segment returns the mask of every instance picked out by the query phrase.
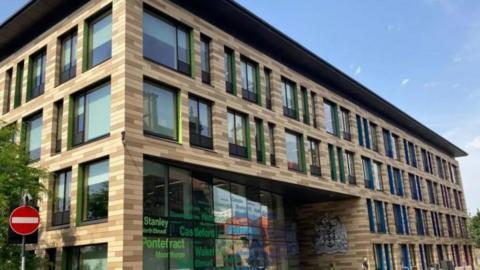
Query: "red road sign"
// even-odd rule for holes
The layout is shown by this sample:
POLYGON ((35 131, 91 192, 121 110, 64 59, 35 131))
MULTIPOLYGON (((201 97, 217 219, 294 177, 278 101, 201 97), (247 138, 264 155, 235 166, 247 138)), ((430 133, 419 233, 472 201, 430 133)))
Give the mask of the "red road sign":
POLYGON ((20 235, 29 235, 33 233, 38 229, 40 221, 39 213, 36 209, 29 206, 20 206, 13 210, 10 216, 9 222, 12 230, 16 233, 20 235))

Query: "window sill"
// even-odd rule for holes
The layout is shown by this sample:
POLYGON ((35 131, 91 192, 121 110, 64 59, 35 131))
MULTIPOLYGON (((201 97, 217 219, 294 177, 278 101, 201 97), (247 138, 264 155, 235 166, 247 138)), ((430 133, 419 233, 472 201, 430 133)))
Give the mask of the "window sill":
POLYGON ((108 223, 108 218, 102 218, 100 219, 84 221, 82 221, 77 225, 80 226, 84 226, 93 225, 97 224, 108 223))
POLYGON ((103 135, 98 137, 82 143, 74 145, 73 145, 67 150, 70 150, 78 148, 82 146, 90 144, 94 142, 97 142, 103 139, 110 137, 110 133, 103 135))
POLYGON ((163 141, 169 142, 171 143, 175 143, 179 145, 183 145, 177 141, 179 140, 177 139, 170 138, 166 136, 161 136, 161 135, 150 132, 144 130, 144 136, 150 138, 163 141))
POLYGON ((64 224, 60 225, 53 225, 48 228, 47 231, 52 231, 57 230, 70 228, 70 224, 64 224))
POLYGON ((229 153, 229 156, 232 157, 243 160, 247 161, 251 161, 250 160, 248 157, 248 156, 237 155, 232 153, 229 153))
POLYGON ((196 145, 190 143, 190 146, 191 148, 205 151, 213 153, 218 154, 218 152, 212 148, 208 148, 196 145))

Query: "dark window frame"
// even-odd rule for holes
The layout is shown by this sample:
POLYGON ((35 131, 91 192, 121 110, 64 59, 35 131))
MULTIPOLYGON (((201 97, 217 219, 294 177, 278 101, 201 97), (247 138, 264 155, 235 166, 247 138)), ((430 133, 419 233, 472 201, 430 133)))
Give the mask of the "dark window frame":
POLYGON ((70 197, 70 204, 72 199, 71 192, 72 176, 72 172, 71 168, 59 171, 54 174, 54 180, 53 187, 54 193, 52 205, 52 218, 51 222, 52 226, 58 226, 71 224, 70 223, 71 206, 70 205, 69 210, 65 210, 67 200, 67 196, 70 197), (60 175, 63 175, 63 189, 64 187, 63 194, 63 211, 56 213, 55 214, 56 199, 56 195, 55 193, 60 175), (70 189, 68 192, 67 188, 67 175, 70 174, 70 189))
POLYGON ((235 143, 228 143, 230 156, 240 157, 244 158, 248 158, 249 156, 249 148, 248 127, 249 123, 248 119, 248 115, 238 111, 230 109, 228 109, 226 114, 232 114, 233 116, 234 121, 233 125, 234 129, 234 139, 235 143), (237 117, 235 116, 240 116, 242 120, 244 137, 245 137, 245 146, 244 146, 237 144, 237 128, 236 121, 237 117))
POLYGON ((201 33, 200 38, 200 44, 201 72, 201 76, 202 82, 207 84, 211 84, 211 45, 211 38, 201 33), (204 64, 206 68, 206 70, 204 70, 204 69, 204 64))
MULTIPOLYGON (((198 116, 197 123, 192 123, 189 116, 189 129, 190 145, 208 149, 213 149, 213 135, 212 114, 212 110, 213 102, 195 95, 189 95, 189 105, 192 99, 196 104, 196 112, 198 116), (209 132, 212 137, 203 136, 199 130, 193 131, 194 126, 200 127, 200 102, 206 105, 209 111, 209 132)), ((190 111, 189 114, 190 117, 190 111)))
POLYGON ((78 37, 77 28, 74 28, 61 36, 59 39, 60 49, 60 53, 59 76, 59 84, 61 84, 68 81, 76 76, 76 70, 78 37), (70 63, 66 69, 62 64, 64 61, 64 49, 65 43, 69 40, 70 42, 70 63))

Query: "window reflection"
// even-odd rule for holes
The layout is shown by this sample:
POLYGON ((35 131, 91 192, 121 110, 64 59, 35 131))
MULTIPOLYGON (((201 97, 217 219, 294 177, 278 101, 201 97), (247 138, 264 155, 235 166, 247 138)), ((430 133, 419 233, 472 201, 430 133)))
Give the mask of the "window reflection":
POLYGON ((286 229, 283 199, 281 195, 236 183, 199 174, 150 160, 144 160, 144 269, 288 269, 288 256, 287 247, 297 247, 296 226, 290 226, 286 229))

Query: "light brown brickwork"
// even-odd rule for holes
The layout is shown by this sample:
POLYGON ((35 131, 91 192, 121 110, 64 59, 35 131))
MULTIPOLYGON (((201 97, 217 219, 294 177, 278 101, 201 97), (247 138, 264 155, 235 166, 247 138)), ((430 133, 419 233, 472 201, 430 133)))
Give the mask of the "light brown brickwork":
MULTIPOLYGON (((393 244, 396 268, 401 269, 400 243, 416 244, 417 264, 420 259, 418 243, 433 244, 433 252, 437 257, 436 244, 448 245, 448 257, 452 258, 450 245, 460 244, 461 262, 466 263, 462 245, 471 245, 468 238, 433 237, 433 223, 428 213, 427 220, 430 236, 416 236, 414 208, 462 217, 468 216, 462 196, 463 211, 428 203, 427 184, 422 180, 423 202, 411 200, 408 172, 453 189, 463 191, 460 178, 458 185, 423 171, 420 147, 458 167, 458 163, 453 156, 440 150, 377 115, 371 113, 347 98, 338 95, 234 37, 168 1, 160 0, 101 0, 89 2, 0 63, 0 87, 4 86, 6 71, 13 67, 13 82, 16 81, 16 64, 23 60, 25 64, 21 107, 13 109, 13 98, 8 112, 0 117, 1 121, 21 123, 23 117, 42 110, 43 117, 41 160, 36 165, 45 167, 51 172, 72 167, 71 213, 70 226, 54 229, 50 224, 52 199, 45 198, 40 202, 41 215, 40 240, 38 245, 30 247, 40 250, 56 246, 60 265, 62 247, 108 242, 108 269, 141 269, 143 256, 142 227, 143 207, 143 155, 149 155, 209 168, 240 173, 254 179, 260 178, 273 183, 283 182, 355 197, 349 200, 309 204, 298 209, 301 248, 300 269, 326 269, 329 263, 335 263, 337 269, 358 269, 366 256, 372 269, 374 264, 373 243, 393 244), (68 121, 64 120, 62 128, 62 152, 53 154, 55 129, 54 102, 63 99, 63 118, 68 120, 69 96, 104 78, 111 78, 111 124, 109 137, 70 149, 67 144, 68 121), (143 55, 143 2, 152 7, 193 28, 195 74, 189 77, 145 59, 143 55), (146 76, 179 89, 181 108, 182 135, 180 143, 146 136, 143 132, 143 81, 146 76), (80 164, 105 156, 110 160, 108 221, 90 225, 76 224, 77 194, 77 180, 80 164), (266 165, 256 162, 255 150, 250 161, 229 156, 227 136, 227 107, 248 114, 252 149, 256 149, 253 117, 263 118, 267 159, 266 165), (111 59, 87 71, 82 71, 83 55, 83 35, 85 20, 103 7, 112 4, 113 30, 111 59), (240 90, 235 97, 225 92, 223 53, 225 45, 235 51, 237 89, 240 89, 240 56, 245 56, 259 63, 263 107, 242 99, 240 90), (284 136, 285 128, 302 134, 304 139, 311 137, 320 140, 321 169, 323 177, 288 170, 284 136), (312 247, 314 235, 313 222, 319 215, 327 212, 339 218, 347 226, 349 246, 347 254, 317 256, 312 247), (317 94, 317 128, 283 116, 281 77, 285 77, 317 94), (212 113, 214 151, 191 147, 189 143, 188 100, 189 92, 213 102, 212 113), (65 83, 58 84, 59 46, 58 37, 74 27, 78 28, 77 77, 65 83), (331 180, 328 152, 328 143, 353 152, 355 161, 356 185, 345 184, 331 180), (46 46, 47 53, 45 94, 26 103, 26 87, 29 56, 46 46), (323 99, 327 99, 350 111, 351 142, 326 133, 324 123, 323 99), (387 213, 389 225, 387 234, 370 233, 366 197, 388 203, 387 213), (355 118, 356 113, 378 125, 378 153, 359 146, 355 118), (384 191, 373 191, 364 187, 363 179, 362 156, 381 162, 384 191), (211 37, 211 85, 202 83, 200 69, 200 33, 211 37), (409 207, 411 236, 396 235, 392 204, 400 204, 409 207), (386 165, 394 166, 404 171, 405 197, 391 196, 386 165), (382 128, 388 129, 400 137, 399 160, 393 160, 385 155, 382 128), (418 169, 406 164, 403 148, 403 138, 418 146, 417 153, 418 169), (276 124, 275 147, 277 166, 270 166, 267 122, 276 124), (272 71, 272 111, 265 108, 265 87, 264 66, 272 71), (122 131, 127 135, 122 143, 122 131)), ((310 156, 306 149, 306 163, 311 164, 310 156)), ((309 97, 309 110, 312 117, 312 101, 309 97)), ((303 103, 299 101, 299 113, 303 110, 303 103)), ((4 104, 4 95, 0 95, 0 104, 4 104)), ((439 191, 437 200, 443 199, 439 191)), ((448 231, 444 220, 444 230, 448 231)))

